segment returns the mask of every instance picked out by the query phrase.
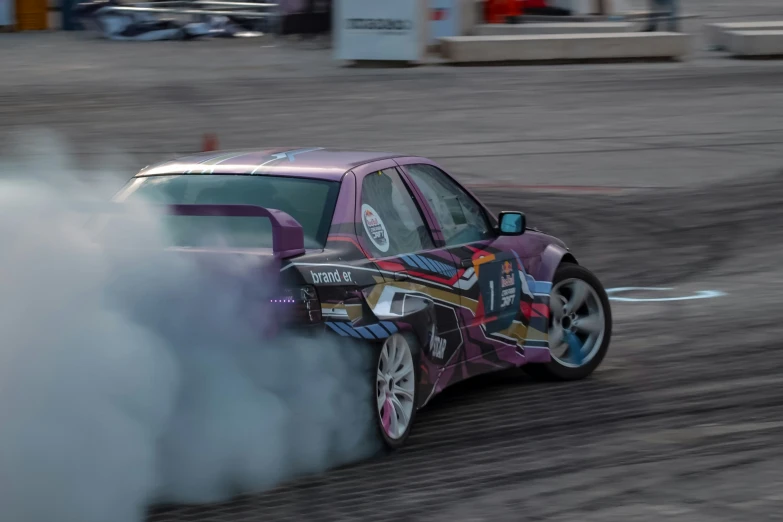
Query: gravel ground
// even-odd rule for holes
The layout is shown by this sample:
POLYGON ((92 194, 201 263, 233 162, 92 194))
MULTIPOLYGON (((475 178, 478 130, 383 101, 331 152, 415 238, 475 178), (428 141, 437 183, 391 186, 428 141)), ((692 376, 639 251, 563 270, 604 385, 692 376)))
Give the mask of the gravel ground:
MULTIPOLYGON (((140 44, 101 42, 63 34, 0 35, 0 129, 0 145, 30 125, 65 133, 84 163, 101 163, 112 149, 125 151, 130 171, 168 155, 197 149, 203 132, 217 132, 225 148, 278 144, 338 146, 417 153, 435 158, 478 191, 496 209, 523 208, 531 223, 568 240, 580 261, 594 270, 609 286, 670 285, 679 294, 719 289, 726 297, 665 303, 613 303, 616 330, 609 357, 592 379, 567 385, 534 383, 514 373, 475 380, 448 391, 423 412, 409 446, 393 456, 354 465, 226 504, 157 510, 149 521, 331 520, 568 521, 749 521, 783 519, 783 437, 780 323, 777 318, 783 274, 780 268, 783 185, 783 62, 739 62, 696 46, 694 56, 685 63, 474 68, 344 69, 330 63, 328 51, 266 41, 163 43, 140 44), (612 195, 575 190, 581 186, 628 189, 612 195)), ((687 29, 698 34, 705 21, 783 19, 780 1, 685 1, 684 10, 704 16, 688 22, 687 29)))

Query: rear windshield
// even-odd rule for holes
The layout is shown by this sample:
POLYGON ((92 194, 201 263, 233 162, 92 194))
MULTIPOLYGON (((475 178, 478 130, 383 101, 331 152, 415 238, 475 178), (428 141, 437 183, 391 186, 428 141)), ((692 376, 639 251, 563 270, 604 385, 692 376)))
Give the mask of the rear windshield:
MULTIPOLYGON (((281 210, 296 219, 303 228, 305 248, 323 249, 329 229, 339 188, 338 182, 301 178, 271 176, 182 174, 178 175, 152 176, 134 178, 125 189, 118 194, 118 200, 123 201, 143 200, 151 203, 162 204, 241 204, 281 210)), ((203 246, 213 244, 236 248, 272 248, 272 228, 269 219, 262 217, 187 216, 169 215, 165 217, 167 232, 171 233, 171 241, 177 246, 203 246)))

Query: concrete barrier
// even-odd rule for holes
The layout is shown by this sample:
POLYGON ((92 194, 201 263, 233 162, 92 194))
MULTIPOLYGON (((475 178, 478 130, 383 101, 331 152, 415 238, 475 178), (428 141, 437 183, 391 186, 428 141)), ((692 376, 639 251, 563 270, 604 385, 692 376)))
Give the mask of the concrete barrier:
POLYGON ((688 54, 690 50, 690 35, 680 33, 654 32, 643 33, 561 34, 554 35, 470 36, 441 38, 441 51, 444 58, 451 63, 548 62, 627 61, 634 60, 664 60, 679 59, 688 54))
POLYGON ((742 57, 778 57, 783 58, 783 29, 781 30, 749 31, 734 31, 728 33, 728 50, 733 56, 742 57))
POLYGON ((634 30, 635 24, 624 22, 572 22, 570 23, 531 23, 509 24, 482 24, 477 26, 476 33, 479 35, 524 35, 547 34, 567 34, 628 32, 634 30))
POLYGON ((764 21, 762 22, 739 22, 712 24, 708 24, 706 28, 708 44, 716 50, 724 50, 728 48, 729 40, 729 33, 738 31, 777 30, 783 30, 783 21, 764 21))

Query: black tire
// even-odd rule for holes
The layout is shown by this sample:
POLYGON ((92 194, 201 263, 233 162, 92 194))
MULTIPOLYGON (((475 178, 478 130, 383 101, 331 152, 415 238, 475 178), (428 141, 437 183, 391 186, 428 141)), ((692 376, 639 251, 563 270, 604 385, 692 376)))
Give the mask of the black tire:
POLYGON ((373 394, 371 398, 377 432, 385 447, 385 449, 393 451, 402 448, 410 435, 416 419, 418 399, 418 384, 420 376, 420 363, 421 349, 420 344, 414 335, 407 333, 396 333, 389 337, 400 336, 406 341, 410 351, 413 367, 413 406, 407 427, 402 435, 397 438, 391 438, 384 428, 383 421, 377 403, 378 383, 376 378, 377 370, 379 366, 381 354, 384 344, 376 345, 375 349, 374 364, 372 368, 372 377, 374 385, 372 387, 373 394))
MULTIPOLYGON (((598 350, 592 358, 582 366, 574 367, 563 365, 554 358, 549 363, 539 364, 530 364, 523 366, 524 371, 534 377, 545 380, 571 381, 580 380, 590 376, 601 363, 608 351, 611 339, 613 323, 610 304, 605 289, 597 277, 586 268, 572 263, 562 262, 557 269, 553 281, 553 289, 559 282, 569 279, 578 279, 588 284, 594 289, 603 308, 605 322, 603 339, 598 350)), ((553 316, 550 312, 550 323, 553 316)))

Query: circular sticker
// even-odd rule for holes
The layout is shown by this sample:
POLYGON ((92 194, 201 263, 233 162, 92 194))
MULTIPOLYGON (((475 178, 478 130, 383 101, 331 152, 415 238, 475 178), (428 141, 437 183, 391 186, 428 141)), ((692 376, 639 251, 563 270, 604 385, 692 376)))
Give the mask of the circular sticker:
POLYGON ((361 208, 362 222, 370 240, 376 248, 382 252, 387 252, 390 248, 387 230, 383 222, 377 212, 370 205, 363 204, 361 208))

